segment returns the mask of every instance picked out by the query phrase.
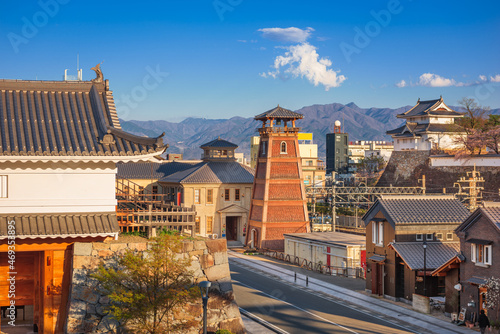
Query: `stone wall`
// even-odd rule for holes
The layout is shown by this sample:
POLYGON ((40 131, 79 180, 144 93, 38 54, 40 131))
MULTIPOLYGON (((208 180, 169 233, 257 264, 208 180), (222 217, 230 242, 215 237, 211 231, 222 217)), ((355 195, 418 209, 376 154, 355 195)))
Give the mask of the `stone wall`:
MULTIPOLYGON (((106 314, 105 307, 109 302, 108 297, 97 293, 97 281, 88 275, 96 269, 100 262, 113 261, 113 256, 117 254, 123 254, 126 249, 141 251, 147 250, 148 242, 129 243, 103 242, 105 243, 75 243, 73 248, 72 279, 70 290, 69 309, 65 333, 73 334, 80 333, 117 333, 120 324, 110 316, 106 314)), ((226 329, 234 333, 244 333, 243 326, 238 306, 234 300, 227 255, 226 241, 220 240, 184 241, 184 254, 191 257, 192 263, 190 269, 193 273, 195 282, 207 280, 212 282, 208 304, 208 331, 215 331, 219 329, 226 329)), ((200 333, 202 321, 202 307, 201 295, 199 301, 187 304, 182 311, 174 316, 176 320, 189 321, 200 325, 182 333, 200 333)))
POLYGON ((421 296, 423 295, 413 294, 412 299, 412 305, 413 309, 426 314, 430 314, 430 306, 429 297, 421 296))
MULTIPOLYGON (((425 174, 426 182, 426 193, 442 193, 445 187, 447 193, 456 193, 459 189, 452 186, 462 177, 468 178, 467 173, 473 170, 473 166, 432 166, 430 162, 430 151, 395 151, 392 154, 389 162, 383 174, 379 180, 376 186, 387 186, 416 187, 423 186, 419 180, 425 174)), ((484 187, 483 196, 484 200, 499 200, 498 191, 500 187, 500 167, 490 166, 480 166, 475 168, 485 180, 484 184, 478 184, 484 187)))

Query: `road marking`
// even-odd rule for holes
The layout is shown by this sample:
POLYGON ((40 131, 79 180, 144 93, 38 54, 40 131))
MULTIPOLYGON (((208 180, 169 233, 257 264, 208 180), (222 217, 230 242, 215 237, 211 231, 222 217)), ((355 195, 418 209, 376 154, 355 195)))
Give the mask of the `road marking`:
MULTIPOLYGON (((388 319, 378 316, 376 312, 361 310, 348 305, 347 301, 340 299, 331 299, 322 295, 320 293, 316 294, 316 291, 303 287, 293 282, 284 280, 278 276, 272 275, 265 275, 259 274, 261 275, 274 280, 274 277, 278 277, 278 280, 285 284, 293 284, 298 286, 302 288, 302 291, 307 290, 312 290, 307 292, 314 295, 320 298, 327 300, 358 312, 366 314, 372 317, 383 321, 391 324, 405 330, 418 334, 419 332, 406 325, 399 324, 388 319)), ((252 271, 254 268, 248 265, 244 264, 238 262, 233 260, 232 263, 237 266, 243 267, 244 269, 252 271)), ((276 271, 286 275, 292 276, 290 274, 277 270, 276 271)), ((326 287, 318 283, 317 285, 324 288, 326 287)), ((259 269, 256 269, 264 274, 265 272, 259 269)), ((260 273, 253 271, 256 275, 260 273)), ((263 265, 264 268, 272 269, 267 267, 263 265)), ((240 257, 234 256, 238 259, 240 257)), ((417 327, 421 327, 416 325, 415 325, 417 327)), ((238 282, 242 284, 244 283, 238 282)))
POLYGON ((252 317, 257 319, 261 322, 265 324, 267 326, 271 327, 276 331, 283 334, 290 334, 290 333, 276 326, 271 323, 244 309, 240 308, 239 308, 241 313, 242 313, 251 319, 252 317), (250 315, 251 317, 247 316, 250 315))
POLYGON ((350 329, 339 324, 324 318, 311 312, 285 301, 276 297, 266 293, 261 290, 260 290, 248 285, 233 279, 232 281, 249 288, 259 291, 263 294, 271 298, 282 302, 299 310, 318 318, 326 322, 330 323, 346 330, 352 333, 359 334, 361 333, 359 333, 350 329))

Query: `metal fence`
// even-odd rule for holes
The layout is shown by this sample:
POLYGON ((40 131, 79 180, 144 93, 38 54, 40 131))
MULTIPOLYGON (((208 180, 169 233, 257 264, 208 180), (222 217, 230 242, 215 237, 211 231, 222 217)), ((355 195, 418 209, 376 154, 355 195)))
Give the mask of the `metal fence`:
POLYGON ((263 250, 262 253, 267 256, 276 259, 293 264, 306 269, 329 275, 359 278, 365 279, 365 273, 364 268, 360 267, 353 267, 349 266, 343 267, 330 266, 319 263, 312 262, 307 259, 277 251, 271 250, 263 250))

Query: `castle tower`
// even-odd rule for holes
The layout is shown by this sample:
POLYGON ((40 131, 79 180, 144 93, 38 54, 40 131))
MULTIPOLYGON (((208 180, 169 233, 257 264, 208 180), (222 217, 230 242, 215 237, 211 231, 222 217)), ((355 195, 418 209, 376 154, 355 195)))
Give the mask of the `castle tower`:
POLYGON ((266 248, 278 250, 284 250, 284 239, 283 234, 290 233, 300 233, 309 232, 308 215, 298 142, 298 133, 300 129, 294 125, 297 119, 302 119, 303 115, 283 108, 279 106, 259 115, 255 116, 255 120, 262 121, 262 127, 258 129, 260 136, 260 142, 251 202, 249 226, 246 238, 246 244, 253 247, 266 248))

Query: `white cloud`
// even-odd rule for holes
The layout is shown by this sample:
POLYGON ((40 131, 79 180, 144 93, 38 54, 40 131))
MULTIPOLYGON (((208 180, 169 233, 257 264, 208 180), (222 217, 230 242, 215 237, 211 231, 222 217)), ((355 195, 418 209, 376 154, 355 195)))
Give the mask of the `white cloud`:
POLYGON ((394 85, 397 87, 402 88, 407 86, 407 84, 405 80, 402 80, 394 85))
POLYGON ((432 73, 423 73, 419 78, 418 85, 430 87, 439 87, 456 86, 462 83, 458 83, 453 79, 448 79, 432 73))
POLYGON ((247 40, 237 40, 237 42, 246 43, 247 43, 247 40))
POLYGON ((301 43, 305 42, 310 36, 314 29, 309 27, 304 30, 299 28, 293 27, 287 28, 265 28, 257 30, 261 32, 263 37, 274 41, 284 42, 301 43))
POLYGON ((493 82, 500 82, 500 74, 495 75, 494 77, 490 77, 490 81, 493 82))
POLYGON ((479 79, 482 81, 486 81, 487 79, 488 78, 484 75, 479 75, 479 79))
POLYGON ((274 62, 274 71, 259 74, 266 78, 271 77, 273 78, 282 77, 280 70, 285 67, 287 69, 283 72, 294 77, 304 77, 316 86, 320 84, 324 85, 326 91, 333 87, 338 87, 341 83, 347 79, 344 75, 338 75, 337 72, 330 68, 333 62, 326 58, 320 58, 314 46, 307 43, 303 43, 294 46, 286 47, 286 53, 277 57, 274 62))

